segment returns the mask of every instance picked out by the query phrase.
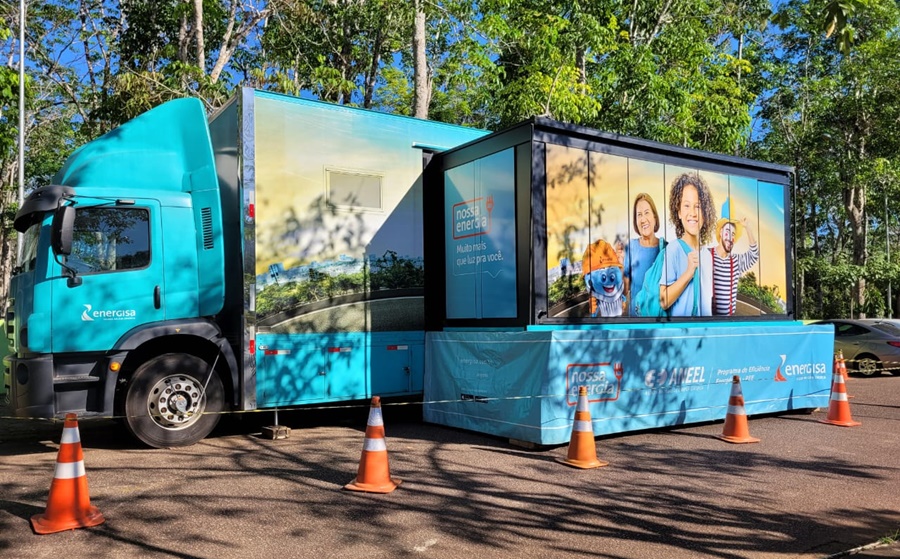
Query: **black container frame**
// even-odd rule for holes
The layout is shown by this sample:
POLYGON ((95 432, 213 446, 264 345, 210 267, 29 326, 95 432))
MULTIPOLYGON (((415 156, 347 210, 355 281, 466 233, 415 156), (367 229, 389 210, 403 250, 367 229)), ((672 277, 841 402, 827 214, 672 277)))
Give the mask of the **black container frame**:
POLYGON ((447 151, 435 154, 426 168, 424 178, 425 254, 429 255, 425 273, 426 329, 433 330, 456 328, 525 328, 538 325, 559 326, 594 324, 640 323, 653 324, 673 322, 686 323, 782 320, 794 318, 796 305, 793 282, 793 251, 790 219, 785 219, 785 293, 786 312, 781 313, 741 316, 670 317, 654 318, 628 316, 604 318, 557 318, 548 316, 546 180, 546 145, 551 144, 664 164, 695 168, 701 171, 737 175, 783 186, 785 217, 792 216, 791 208, 794 167, 704 151, 603 132, 542 117, 535 117, 505 130, 484 137, 447 151), (484 158, 514 147, 515 200, 517 317, 511 318, 480 318, 448 319, 446 309, 446 275, 444 189, 444 177, 447 170, 484 158))

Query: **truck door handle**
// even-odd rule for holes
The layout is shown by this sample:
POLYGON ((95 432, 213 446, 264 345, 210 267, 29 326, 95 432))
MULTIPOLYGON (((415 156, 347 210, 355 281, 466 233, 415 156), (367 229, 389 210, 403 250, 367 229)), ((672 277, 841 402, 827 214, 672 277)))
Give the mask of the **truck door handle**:
POLYGON ((154 293, 153 298, 154 306, 156 309, 160 309, 161 305, 161 299, 160 286, 156 285, 154 289, 154 293))

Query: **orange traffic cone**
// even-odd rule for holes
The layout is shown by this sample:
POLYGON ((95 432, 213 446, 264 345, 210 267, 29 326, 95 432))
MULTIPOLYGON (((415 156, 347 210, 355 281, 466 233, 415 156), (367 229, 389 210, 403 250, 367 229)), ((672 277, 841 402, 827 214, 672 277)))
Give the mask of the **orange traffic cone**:
POLYGON ((380 397, 374 396, 371 402, 371 406, 367 424, 363 449, 359 465, 357 478, 352 482, 346 485, 344 489, 376 493, 389 493, 398 487, 402 481, 390 477, 388 458, 384 435, 384 427, 380 397))
POLYGON ((833 374, 833 379, 829 407, 826 419, 820 420, 823 423, 848 427, 861 425, 861 423, 857 422, 852 419, 846 390, 846 386, 844 377, 839 370, 835 370, 833 374))
MULTIPOLYGON (((847 369, 845 360, 841 350, 836 354, 835 365, 835 370, 839 371, 844 380, 845 386, 849 384, 849 374, 847 369)), ((847 398, 851 399, 855 397, 847 392, 847 398)))
POLYGON ((50 489, 48 502, 45 512, 31 517, 31 523, 34 531, 38 534, 47 534, 84 527, 96 526, 106 521, 98 509, 90 505, 90 501, 76 414, 71 413, 66 415, 54 476, 50 489))
POLYGON ((848 373, 846 368, 845 361, 843 356, 842 351, 838 351, 835 355, 834 364, 834 370, 840 372, 846 382, 848 379, 848 373))
POLYGON ((582 386, 579 391, 572 433, 566 459, 558 459, 559 462, 578 468, 587 469, 607 466, 609 462, 598 460, 595 441, 588 403, 586 387, 582 386))
POLYGON ((750 436, 748 421, 744 405, 744 401, 739 377, 735 374, 733 381, 723 432, 718 438, 730 443, 756 443, 761 440, 750 436))

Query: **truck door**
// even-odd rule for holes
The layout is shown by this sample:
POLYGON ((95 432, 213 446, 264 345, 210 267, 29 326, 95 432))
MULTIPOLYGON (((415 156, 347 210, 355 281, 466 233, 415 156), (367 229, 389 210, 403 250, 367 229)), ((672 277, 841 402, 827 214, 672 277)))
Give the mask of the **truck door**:
POLYGON ((160 205, 151 201, 141 201, 136 204, 78 208, 75 220, 71 255, 62 258, 65 265, 75 270, 82 281, 81 285, 69 287, 60 267, 56 264, 58 274, 52 278, 52 352, 101 351, 110 349, 123 334, 140 325, 165 319, 162 250, 159 229, 160 205))

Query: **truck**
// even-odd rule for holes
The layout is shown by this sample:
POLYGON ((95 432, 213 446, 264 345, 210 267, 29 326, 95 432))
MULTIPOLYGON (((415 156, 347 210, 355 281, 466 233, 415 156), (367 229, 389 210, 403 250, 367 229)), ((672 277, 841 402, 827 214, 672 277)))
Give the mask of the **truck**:
POLYGON ((479 138, 486 131, 346 107, 245 88, 209 119, 199 99, 177 99, 158 106, 78 149, 67 159, 50 184, 30 192, 15 217, 14 227, 23 237, 23 249, 13 273, 5 319, 11 354, 3 374, 7 397, 15 416, 56 418, 73 411, 84 417, 120 417, 131 434, 150 447, 188 446, 207 436, 225 412, 367 399, 375 394, 387 397, 421 397, 424 371, 424 263, 422 170, 434 153, 479 138))
POLYGON ((797 321, 793 293, 791 215, 793 167, 620 136, 539 116, 494 133, 246 89, 208 120, 198 99, 172 100, 74 151, 50 184, 31 193, 15 217, 15 228, 24 235, 24 251, 12 278, 6 326, 12 348, 4 378, 13 413, 25 417, 59 417, 66 413, 121 418, 132 435, 152 448, 189 445, 208 435, 224 413, 365 400, 373 396, 421 401, 424 420, 536 445, 564 444, 572 430, 578 396, 585 389, 595 436, 724 419, 732 390, 740 382, 749 414, 807 410, 828 405, 833 370, 833 330, 797 321))

